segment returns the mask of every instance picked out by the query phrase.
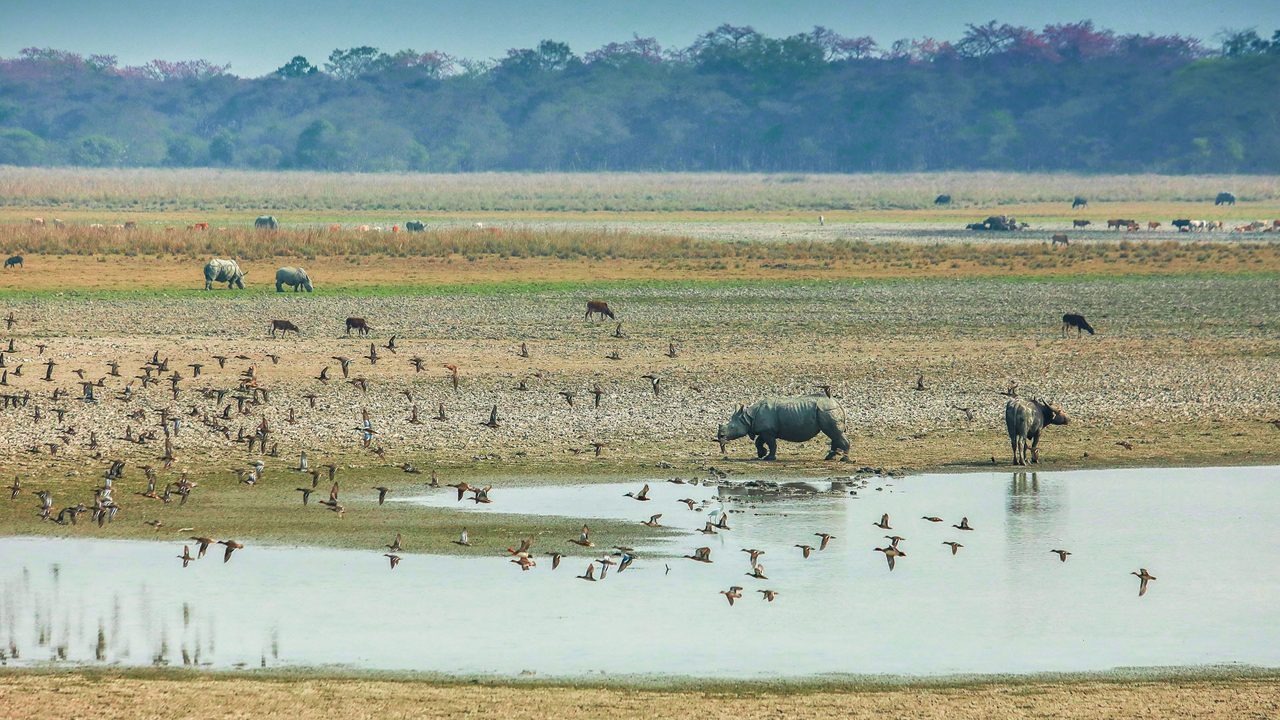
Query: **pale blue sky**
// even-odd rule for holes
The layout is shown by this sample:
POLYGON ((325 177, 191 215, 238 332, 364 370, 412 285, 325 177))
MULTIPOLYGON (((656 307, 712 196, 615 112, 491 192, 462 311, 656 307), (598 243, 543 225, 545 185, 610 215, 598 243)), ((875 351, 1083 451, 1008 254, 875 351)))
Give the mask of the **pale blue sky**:
POLYGON ((544 38, 566 41, 579 54, 611 41, 629 39, 633 34, 656 37, 664 47, 686 46, 699 34, 720 24, 750 25, 769 35, 787 35, 824 25, 846 35, 872 35, 884 46, 901 37, 957 38, 967 24, 992 20, 1032 26, 1092 19, 1097 25, 1122 32, 1192 35, 1210 41, 1222 30, 1255 27, 1266 37, 1280 26, 1280 0, 845 0, 771 2, 764 0, 672 0, 571 2, 567 0, 489 0, 485 2, 450 2, 429 0, 43 0, 0 0, 0 55, 11 57, 22 47, 34 46, 117 55, 123 65, 138 65, 153 59, 179 60, 200 58, 231 65, 233 74, 256 77, 275 69, 299 53, 319 65, 333 48, 371 45, 389 51, 410 48, 420 51, 439 50, 466 58, 502 57, 510 47, 531 47, 544 38))

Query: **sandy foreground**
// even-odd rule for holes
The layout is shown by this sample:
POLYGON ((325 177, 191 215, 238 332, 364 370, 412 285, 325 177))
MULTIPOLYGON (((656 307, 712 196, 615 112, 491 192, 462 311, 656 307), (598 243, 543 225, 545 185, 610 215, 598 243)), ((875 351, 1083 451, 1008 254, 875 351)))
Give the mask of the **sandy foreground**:
POLYGON ((417 681, 376 681, 349 679, 266 680, 201 676, 185 680, 71 674, 0 674, 0 703, 6 718, 239 718, 262 717, 323 718, 426 718, 481 717, 528 718, 651 718, 656 717, 767 718, 1217 718, 1236 720, 1275 718, 1280 711, 1280 682, 1274 678, 1189 681, 1030 683, 862 690, 738 691, 674 691, 534 686, 485 686, 417 681))

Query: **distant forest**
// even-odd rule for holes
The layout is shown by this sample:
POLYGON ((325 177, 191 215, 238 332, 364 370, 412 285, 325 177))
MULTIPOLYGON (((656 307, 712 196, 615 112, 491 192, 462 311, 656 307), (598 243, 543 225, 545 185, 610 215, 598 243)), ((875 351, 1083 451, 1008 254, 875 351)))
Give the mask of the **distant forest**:
POLYGON ((750 28, 725 25, 700 35, 688 48, 664 49, 651 37, 613 43, 579 56, 566 44, 549 40, 486 62, 407 50, 390 53, 370 46, 336 50, 320 66, 296 56, 264 78, 236 78, 226 66, 198 60, 121 67, 115 58, 32 47, 0 62, 0 165, 220 167, 346 171, 689 171, 822 172, 957 170, 1275 173, 1280 170, 1280 30, 1268 38, 1252 30, 1224 33, 1213 48, 1191 36, 1119 35, 1084 22, 1032 29, 993 22, 971 26, 957 42, 902 40, 885 47, 868 37, 847 37, 824 28, 784 38, 767 37, 750 28))

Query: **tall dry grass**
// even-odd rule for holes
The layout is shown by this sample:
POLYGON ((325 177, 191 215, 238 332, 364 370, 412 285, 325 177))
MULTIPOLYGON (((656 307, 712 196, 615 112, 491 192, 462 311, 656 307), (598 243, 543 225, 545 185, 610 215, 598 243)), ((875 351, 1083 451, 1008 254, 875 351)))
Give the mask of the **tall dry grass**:
POLYGON ((1280 200, 1280 179, 1275 176, 1018 174, 993 172, 831 175, 825 174, 613 173, 346 174, 307 172, 261 172, 202 169, 101 169, 0 167, 0 206, 126 212, 250 212, 321 211, 343 216, 361 213, 506 212, 661 212, 907 209, 929 207, 938 193, 950 193, 959 205, 985 205, 1068 201, 1075 195, 1116 202, 1209 201, 1221 190, 1230 190, 1245 201, 1280 200))
POLYGON ((1059 250, 1044 242, 987 242, 886 243, 851 240, 798 240, 761 243, 596 230, 557 230, 444 227, 421 233, 338 231, 315 229, 264 231, 243 228, 203 231, 142 226, 136 229, 12 225, 0 228, 0 252, 8 254, 90 256, 162 256, 188 258, 228 257, 246 260, 301 257, 544 258, 567 260, 701 261, 705 264, 753 262, 780 269, 809 265, 913 268, 977 266, 1037 269, 1087 266, 1099 262, 1169 271, 1212 270, 1217 266, 1273 272, 1280 264, 1280 244, 1265 242, 1118 241, 1080 244, 1059 250))

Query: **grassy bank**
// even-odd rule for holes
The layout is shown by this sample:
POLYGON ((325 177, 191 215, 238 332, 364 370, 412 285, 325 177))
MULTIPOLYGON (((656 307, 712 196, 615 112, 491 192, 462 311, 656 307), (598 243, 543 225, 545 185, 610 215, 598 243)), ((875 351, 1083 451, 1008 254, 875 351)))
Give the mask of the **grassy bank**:
POLYGON ((911 717, 916 718, 1145 718, 1156 717, 1221 718, 1270 717, 1280 710, 1280 677, 1270 671, 1209 670, 1167 673, 1156 672, 1097 676, 914 680, 828 680, 813 682, 630 681, 614 679, 578 682, 427 680, 410 678, 334 677, 332 672, 259 675, 255 673, 201 674, 173 670, 35 671, 0 671, 0 696, 11 718, 45 717, 69 696, 93 696, 95 718, 150 716, 155 708, 171 719, 281 715, 299 718, 364 717, 408 718, 476 716, 594 718, 606 712, 610 717, 845 718, 911 717))

